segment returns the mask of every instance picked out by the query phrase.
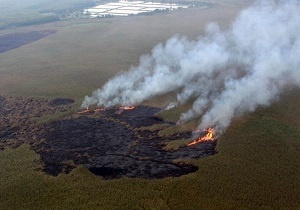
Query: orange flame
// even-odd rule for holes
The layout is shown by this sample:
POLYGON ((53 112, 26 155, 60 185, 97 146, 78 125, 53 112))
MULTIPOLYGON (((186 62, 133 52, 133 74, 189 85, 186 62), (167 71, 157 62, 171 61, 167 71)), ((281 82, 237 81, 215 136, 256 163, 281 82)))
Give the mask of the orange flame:
POLYGON ((88 107, 84 110, 79 112, 77 112, 77 114, 81 114, 88 113, 90 111, 88 107))
POLYGON ((197 138, 199 139, 194 140, 187 145, 188 146, 194 145, 201 142, 208 141, 213 141, 214 139, 213 135, 214 129, 215 128, 207 128, 209 129, 205 129, 204 131, 206 134, 205 136, 201 137, 197 138))
POLYGON ((93 111, 95 112, 100 111, 104 111, 104 108, 100 107, 98 108, 97 108, 93 111))
POLYGON ((132 110, 136 107, 132 106, 120 106, 119 109, 122 110, 132 110))

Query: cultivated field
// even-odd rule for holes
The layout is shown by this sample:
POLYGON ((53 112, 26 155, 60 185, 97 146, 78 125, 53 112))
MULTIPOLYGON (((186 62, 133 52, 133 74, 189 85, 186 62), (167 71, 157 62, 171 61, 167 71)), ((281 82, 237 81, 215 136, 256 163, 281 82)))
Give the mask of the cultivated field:
MULTIPOLYGON (((197 166, 200 170, 178 177, 169 177, 161 179, 124 178, 107 180, 93 174, 81 165, 68 174, 61 174, 55 177, 41 172, 42 165, 40 156, 31 149, 40 145, 47 147, 47 142, 38 142, 37 146, 28 144, 34 144, 34 139, 24 139, 25 144, 15 148, 10 148, 0 151, 0 197, 1 209, 155 209, 218 209, 300 208, 300 109, 300 98, 299 89, 289 88, 280 99, 270 107, 259 109, 252 113, 236 118, 226 132, 218 140, 215 155, 202 159, 183 160, 185 163, 197 166)), ((206 9, 196 8, 151 16, 89 20, 73 20, 4 31, 3 34, 24 33, 35 31, 53 30, 57 32, 37 41, 0 54, 0 95, 10 99, 11 107, 4 107, 8 110, 19 110, 14 114, 7 113, 1 122, 8 122, 10 115, 16 125, 22 128, 21 118, 30 127, 43 126, 50 122, 61 123, 57 119, 73 113, 79 106, 83 97, 102 85, 111 77, 121 71, 126 70, 132 65, 137 65, 141 54, 149 53, 154 45, 176 34, 184 35, 194 40, 202 33, 207 22, 218 22, 224 29, 246 4, 230 0, 220 2, 218 7, 206 9), (20 97, 26 105, 25 116, 30 115, 30 103, 35 106, 34 121, 23 118, 24 114, 14 103, 15 97, 20 97), (70 114, 70 104, 60 105, 60 112, 55 112, 53 101, 57 102, 55 98, 71 98, 76 101, 70 114), (47 109, 44 115, 38 115, 47 109), (56 113, 55 117, 51 117, 51 113, 56 113), (36 98, 31 100, 26 97, 36 98)), ((196 119, 181 126, 170 127, 163 125, 141 128, 147 130, 159 130, 158 135, 167 138, 177 132, 189 132, 198 124, 196 119)), ((189 108, 189 104, 159 114, 166 121, 176 122, 180 112, 189 108)), ((166 105, 173 96, 169 95, 158 97, 144 104, 161 107, 166 105)), ((167 149, 177 149, 182 145, 182 141, 175 141, 167 145, 167 149)), ((73 162, 69 160, 70 167, 75 167, 73 162)), ((13 140, 11 146, 15 146, 13 140)))

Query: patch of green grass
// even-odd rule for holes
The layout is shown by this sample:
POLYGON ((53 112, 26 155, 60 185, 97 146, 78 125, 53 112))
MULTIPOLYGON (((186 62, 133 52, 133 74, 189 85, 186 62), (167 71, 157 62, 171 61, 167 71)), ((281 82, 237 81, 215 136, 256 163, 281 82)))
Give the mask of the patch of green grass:
POLYGON ((74 113, 78 111, 78 107, 80 107, 80 101, 75 101, 71 108, 66 111, 57 111, 53 114, 46 115, 41 117, 32 118, 29 120, 35 121, 39 124, 42 124, 49 123, 62 118, 65 117, 69 116, 74 113))
POLYGON ((173 150, 177 150, 181 147, 182 147, 186 146, 190 141, 191 143, 191 139, 177 139, 179 140, 174 140, 167 143, 166 142, 165 146, 162 148, 167 151, 173 150))
POLYGON ((69 109, 68 111, 62 112, 58 111, 53 114, 46 115, 41 117, 35 118, 31 118, 30 120, 38 122, 38 124, 40 124, 49 123, 64 117, 68 116, 73 113, 74 113, 76 109, 72 108, 74 109, 69 109))
POLYGON ((191 104, 190 103, 186 103, 186 104, 175 107, 168 110, 165 110, 158 113, 157 115, 162 118, 166 121, 175 122, 177 122, 180 118, 181 113, 183 113, 187 111, 187 110, 191 108, 191 104))
MULTIPOLYGON (((198 123, 199 119, 195 119, 187 122, 179 123, 173 126, 168 126, 164 128, 161 128, 158 134, 159 134, 160 137, 174 135, 178 133, 190 132, 197 128, 198 123)), ((157 112, 157 116, 162 118, 165 121, 174 122, 178 122, 180 118, 181 113, 183 113, 187 111, 187 110, 191 108, 191 104, 190 103, 186 103, 186 104, 181 105, 168 110, 164 110, 158 113, 157 112)))
POLYGON ((175 125, 177 126, 171 126, 165 129, 159 131, 158 135, 161 137, 169 137, 167 136, 175 135, 179 133, 181 133, 187 131, 183 129, 180 125, 175 125))
POLYGON ((165 136, 165 137, 178 134, 179 133, 191 132, 195 130, 196 129, 198 124, 198 120, 192 120, 181 124, 173 125, 175 126, 170 126, 164 129, 160 130, 158 134, 162 137, 165 136))
POLYGON ((145 131, 146 130, 153 132, 156 131, 164 129, 170 126, 169 124, 155 124, 151 126, 147 126, 139 128, 139 130, 145 131))

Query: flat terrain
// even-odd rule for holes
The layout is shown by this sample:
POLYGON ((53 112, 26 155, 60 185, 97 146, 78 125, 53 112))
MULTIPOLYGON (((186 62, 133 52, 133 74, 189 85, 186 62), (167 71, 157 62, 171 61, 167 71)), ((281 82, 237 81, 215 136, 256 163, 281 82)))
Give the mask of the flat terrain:
POLYGON ((30 43, 36 41, 45 37, 51 34, 55 33, 55 31, 30 31, 32 32, 25 33, 21 33, 9 34, 0 36, 0 53, 1 53, 17 48, 30 43))
POLYGON ((183 158, 195 159, 202 158, 215 154, 215 142, 210 141, 190 147, 184 146, 175 150, 166 150, 164 146, 173 140, 184 139, 188 142, 192 132, 179 132, 172 135, 160 135, 160 129, 153 130, 153 127, 172 128, 176 123, 166 122, 154 115, 161 109, 144 106, 138 106, 131 110, 122 110, 117 107, 105 110, 92 111, 81 113, 76 112, 70 113, 74 101, 70 99, 28 99, 21 97, 15 98, 11 97, 7 98, 0 97, 0 150, 10 147, 15 148, 25 143, 30 145, 30 148, 40 155, 42 164, 42 171, 52 176, 56 176, 62 173, 68 173, 77 165, 83 165, 92 172, 106 179, 111 179, 125 177, 155 179, 153 178, 175 177, 187 174, 199 169, 195 166, 176 161, 183 158), (61 120, 54 120, 48 123, 41 123, 40 119, 45 119, 49 116, 59 115, 61 120))
POLYGON ((86 7, 94 6, 94 0, 63 0, 59 1, 37 0, 0 0, 0 29, 5 29, 18 27, 23 26, 42 24, 60 20, 61 19, 65 19, 70 16, 71 16, 73 11, 77 11, 86 7))
MULTIPOLYGON (((18 95, 40 97, 69 97, 80 99, 85 95, 102 85, 111 77, 122 70, 126 70, 132 65, 138 65, 139 57, 143 54, 149 53, 157 43, 166 41, 167 39, 176 34, 185 35, 192 39, 196 38, 203 32, 205 25, 209 22, 219 22, 222 26, 226 27, 242 7, 226 7, 226 10, 222 6, 208 9, 192 9, 177 11, 170 13, 151 16, 147 16, 93 20, 85 20, 62 22, 31 28, 36 31, 48 29, 57 30, 57 33, 38 41, 4 53, 0 54, 0 95, 18 95)), ((30 27, 23 30, 31 31, 30 27)), ((22 29, 17 29, 18 33, 22 29)))
MULTIPOLYGON (((104 123, 108 128, 107 139, 114 139, 113 132, 124 136, 126 144, 119 148, 121 152, 127 152, 127 148, 134 143, 127 135, 139 135, 142 144, 136 146, 138 161, 148 161, 144 151, 149 152, 154 150, 142 150, 143 146, 152 145, 156 146, 155 137, 160 138, 167 143, 164 148, 169 155, 167 160, 173 163, 173 155, 184 150, 183 146, 188 142, 185 135, 193 130, 197 124, 197 120, 181 125, 175 125, 180 112, 189 108, 190 103, 156 115, 157 119, 143 113, 144 118, 151 119, 151 123, 138 127, 139 109, 136 110, 138 118, 127 118, 130 112, 119 115, 109 112, 97 118, 98 114, 76 115, 83 97, 102 85, 111 77, 121 71, 138 64, 140 55, 150 52, 154 45, 176 34, 184 35, 194 40, 203 33, 206 22, 217 22, 225 29, 245 5, 239 1, 229 0, 220 2, 218 7, 203 9, 196 8, 151 16, 89 20, 74 20, 57 22, 44 25, 6 30, 1 34, 27 33, 33 31, 55 30, 57 32, 46 37, 0 54, 0 112, 1 116, 0 147, 0 195, 1 209, 167 209, 248 209, 285 208, 300 209, 300 90, 293 88, 287 89, 275 103, 269 107, 261 107, 253 113, 235 118, 226 132, 218 139, 214 155, 201 159, 184 158, 179 155, 179 162, 197 167, 197 171, 177 177, 163 176, 163 179, 144 179, 143 172, 136 170, 136 175, 129 174, 119 177, 125 171, 119 170, 113 171, 100 165, 84 162, 92 154, 84 154, 84 147, 70 148, 77 145, 76 141, 89 141, 95 146, 113 148, 114 144, 104 143, 98 126, 104 123), (51 169, 50 160, 65 166, 57 169, 60 173, 57 177, 51 169), (143 142, 143 134, 147 132, 154 136, 153 142, 143 142), (96 132, 99 137, 100 146, 91 141, 95 139, 89 137, 96 132), (111 130, 114 122, 120 130, 116 133, 111 130), (50 130, 45 133, 41 133, 43 126, 50 130), (68 155, 64 156, 63 149, 68 150, 68 155), (73 144, 68 141, 68 131, 73 144), (130 133, 122 133, 130 127, 130 133), (82 140, 78 135, 86 135, 82 140), (116 173, 118 179, 112 179, 116 173), (77 166, 78 162, 86 165, 77 166), (104 176, 107 171, 108 177, 104 176)), ((159 107, 165 106, 172 95, 155 98, 145 103, 159 107)), ((113 158, 117 163, 126 160, 124 156, 119 159, 113 158)), ((104 158, 94 150, 90 150, 98 155, 98 159, 104 158)), ((111 158, 105 160, 114 164, 111 158)), ((149 158, 156 160, 155 154, 149 158)))
MULTIPOLYGON (((7 149, 0 152, 0 181, 2 209, 49 209, 58 208, 71 209, 75 208, 84 209, 88 208, 95 209, 99 208, 120 209, 147 208, 164 209, 188 209, 211 208, 225 209, 240 208, 291 208, 295 209, 299 208, 300 184, 300 156, 299 152, 300 146, 300 132, 299 115, 300 97, 299 90, 294 90, 284 96, 282 100, 267 108, 262 108, 251 114, 235 119, 229 129, 218 141, 217 154, 207 158, 196 160, 187 160, 185 162, 199 167, 199 171, 175 178, 153 179, 155 180, 125 178, 109 180, 105 180, 93 174, 83 167, 77 167, 69 175, 62 174, 56 177, 52 177, 41 172, 41 159, 27 144, 15 149, 7 149)), ((68 161, 69 167, 74 167, 73 161, 68 161)))

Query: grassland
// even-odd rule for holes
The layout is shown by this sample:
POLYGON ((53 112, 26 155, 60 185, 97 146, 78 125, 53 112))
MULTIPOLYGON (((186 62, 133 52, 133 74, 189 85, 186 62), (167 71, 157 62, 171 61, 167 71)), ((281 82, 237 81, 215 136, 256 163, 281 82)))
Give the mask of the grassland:
MULTIPOLYGON (((180 177, 155 180, 133 179, 125 178, 106 181, 92 174, 86 169, 80 166, 67 175, 62 174, 57 177, 47 176, 39 171, 40 165, 39 156, 32 151, 27 144, 15 149, 7 149, 0 152, 0 197, 1 209, 200 209, 266 209, 283 208, 300 209, 300 93, 299 89, 291 89, 282 95, 281 99, 269 107, 261 107, 255 112, 236 118, 226 132, 218 139, 217 154, 208 158, 197 160, 185 160, 198 166, 200 171, 180 177)), ((34 30, 54 28, 59 32, 41 40, 0 55, 0 95, 21 95, 33 97, 71 97, 77 99, 79 105, 82 97, 103 84, 109 77, 138 63, 139 54, 148 53, 156 43, 165 40, 174 34, 184 34, 193 39, 202 33, 206 22, 215 21, 220 22, 225 28, 241 7, 228 6, 225 11, 223 7, 212 8, 205 10, 194 9, 150 17, 136 17, 121 19, 71 21, 19 29, 15 30, 34 30)), ((176 120, 181 111, 190 105, 161 114, 165 119, 176 120)), ((170 95, 146 102, 153 105, 164 106, 170 95)), ((191 122, 180 129, 191 129, 196 122, 191 122)), ((174 131, 164 130, 163 135, 174 131)))
MULTIPOLYGON (((227 25, 240 9, 240 7, 234 7, 224 10, 220 7, 203 10, 198 9, 184 10, 166 14, 151 16, 94 20, 78 20, 54 23, 35 27, 29 27, 22 29, 16 29, 16 31, 26 30, 51 29, 59 30, 56 34, 47 37, 42 40, 21 47, 15 50, 0 54, 1 69, 0 70, 0 94, 13 95, 25 95, 39 97, 71 97, 81 99, 84 95, 89 94, 96 88, 102 85, 111 77, 122 70, 126 70, 132 65, 137 65, 141 54, 149 53, 154 45, 160 42, 163 42, 173 35, 178 34, 186 35, 191 38, 195 38, 203 32, 205 24, 212 21, 227 25)), ((10 30, 11 34, 15 30, 10 30)))
POLYGON ((293 110, 294 106, 300 106, 300 98, 299 89, 289 94, 282 100, 268 108, 261 108, 256 112, 237 119, 232 124, 226 133, 219 139, 217 149, 219 154, 205 159, 189 161, 198 166, 200 170, 195 173, 177 178, 167 178, 159 180, 130 179, 126 178, 108 181, 95 176, 82 167, 75 169, 71 174, 54 177, 47 176, 38 171, 39 163, 39 157, 25 145, 16 149, 6 149, 0 153, 0 189, 0 201, 3 209, 51 209, 56 208, 72 209, 76 208, 81 209, 96 208, 107 209, 196 209, 203 208, 207 209, 216 208, 222 209, 243 208, 300 208, 300 202, 300 156, 299 152, 300 144, 299 110, 293 110))

